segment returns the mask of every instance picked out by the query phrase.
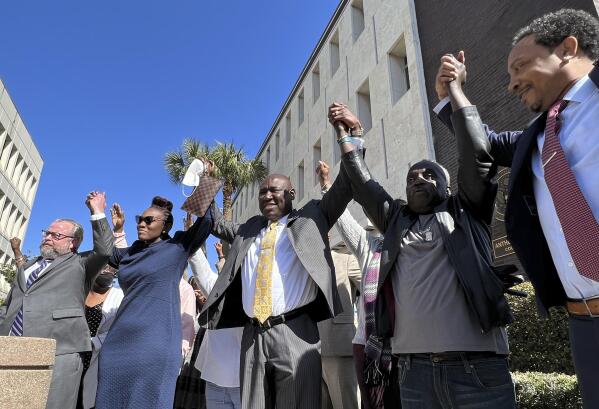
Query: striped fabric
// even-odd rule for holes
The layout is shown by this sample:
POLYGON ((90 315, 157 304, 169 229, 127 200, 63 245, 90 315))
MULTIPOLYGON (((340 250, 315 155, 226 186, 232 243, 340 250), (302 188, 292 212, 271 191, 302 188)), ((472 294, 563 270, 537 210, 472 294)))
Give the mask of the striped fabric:
MULTIPOLYGON (((18 312, 12 325, 10 330, 9 335, 14 336, 23 336, 24 320, 23 307, 22 305, 18 312)), ((34 270, 30 274, 26 284, 27 289, 38 279, 39 273, 45 269, 48 263, 44 258, 39 263, 38 267, 34 270)))
POLYGON ((542 156, 545 179, 550 193, 573 261, 581 275, 599 282, 599 225, 582 193, 563 151, 558 135, 561 125, 559 115, 567 105, 568 101, 558 100, 549 109, 546 122, 545 139, 542 156))
POLYGON ((394 302, 390 280, 386 280, 379 295, 378 290, 381 254, 383 242, 379 241, 366 268, 363 287, 364 293, 365 329, 366 343, 365 348, 364 381, 367 387, 368 399, 372 408, 377 409, 384 408, 384 402, 385 390, 390 386, 393 363, 390 339, 379 336, 376 330, 376 313, 377 297, 383 297, 378 302, 384 301, 388 310, 390 321, 394 324, 394 302))

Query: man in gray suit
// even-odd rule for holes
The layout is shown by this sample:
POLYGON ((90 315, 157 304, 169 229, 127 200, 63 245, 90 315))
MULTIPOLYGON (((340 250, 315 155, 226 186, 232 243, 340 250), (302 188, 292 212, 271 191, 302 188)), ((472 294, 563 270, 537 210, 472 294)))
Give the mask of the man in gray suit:
POLYGON ((91 213, 94 249, 81 255, 77 250, 83 238, 83 227, 78 223, 69 219, 57 219, 43 233, 39 256, 19 267, 15 281, 7 298, 5 315, 0 316, 0 335, 38 337, 55 339, 57 344, 55 364, 46 409, 66 409, 75 408, 82 370, 81 352, 91 351, 90 335, 84 312, 84 302, 94 280, 111 255, 113 246, 113 236, 104 213, 106 202, 104 193, 92 192, 87 196, 86 204, 91 213))
POLYGON ((215 215, 213 234, 232 244, 225 264, 201 313, 200 323, 208 324, 209 329, 244 326, 241 350, 240 376, 243 409, 283 408, 288 409, 301 408, 310 409, 319 408, 321 404, 321 376, 314 376, 321 373, 320 339, 316 322, 333 317, 340 313, 342 309, 336 284, 335 272, 329 248, 328 233, 350 200, 351 192, 342 168, 340 176, 321 200, 311 200, 299 210, 293 210, 292 202, 295 198, 295 191, 288 177, 281 175, 269 175, 260 187, 258 201, 262 215, 252 217, 247 222, 240 225, 225 221, 221 215, 215 215))
POLYGON ((353 254, 334 249, 331 254, 335 268, 337 288, 340 296, 343 310, 340 314, 333 318, 319 322, 318 326, 321 339, 322 371, 323 384, 322 409, 358 409, 357 391, 358 387, 354 366, 352 341, 356 330, 354 314, 354 304, 357 291, 360 287, 361 277, 361 270, 356 258, 353 254))

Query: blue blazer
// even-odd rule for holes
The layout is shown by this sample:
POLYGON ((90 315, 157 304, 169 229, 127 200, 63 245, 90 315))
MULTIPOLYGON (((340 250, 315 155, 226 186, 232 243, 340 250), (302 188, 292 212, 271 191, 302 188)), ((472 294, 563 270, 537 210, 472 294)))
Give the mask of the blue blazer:
MULTIPOLYGON (((485 126, 491 146, 491 153, 496 165, 511 168, 505 217, 506 232, 515 252, 528 275, 535 289, 540 311, 543 315, 547 315, 547 311, 550 307, 564 305, 567 298, 553 262, 547 243, 540 224, 533 188, 533 177, 531 161, 533 150, 536 145, 537 135, 544 129, 547 113, 545 112, 532 121, 529 127, 523 131, 507 131, 498 133, 485 126)), ((450 118, 451 112, 451 107, 449 103, 438 115, 444 124, 453 129, 450 118)), ((599 66, 596 66, 589 75, 593 83, 599 88, 599 66)))

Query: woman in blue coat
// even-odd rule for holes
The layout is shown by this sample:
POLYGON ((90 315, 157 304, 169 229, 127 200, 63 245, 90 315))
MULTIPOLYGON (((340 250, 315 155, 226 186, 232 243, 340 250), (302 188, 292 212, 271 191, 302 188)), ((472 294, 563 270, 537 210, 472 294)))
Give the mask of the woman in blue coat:
POLYGON ((179 282, 190 255, 197 251, 208 236, 213 224, 209 209, 204 217, 199 217, 189 230, 176 232, 173 237, 168 234, 173 225, 172 202, 160 197, 155 197, 150 207, 140 216, 136 216, 138 239, 129 248, 115 248, 111 261, 119 270, 119 283, 125 294, 117 315, 100 353, 96 409, 172 409, 176 382, 181 362, 181 326, 179 282))

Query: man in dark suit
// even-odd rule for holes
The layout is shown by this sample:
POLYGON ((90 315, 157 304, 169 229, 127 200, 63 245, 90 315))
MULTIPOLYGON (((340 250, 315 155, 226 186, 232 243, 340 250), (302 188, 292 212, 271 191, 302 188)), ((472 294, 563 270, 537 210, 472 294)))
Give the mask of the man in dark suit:
POLYGON ((344 181, 342 168, 340 176, 321 200, 311 200, 300 209, 294 210, 292 204, 296 193, 287 176, 272 174, 260 186, 258 198, 262 215, 252 217, 245 223, 238 225, 224 220, 221 215, 215 215, 213 234, 231 244, 225 264, 211 292, 200 316, 200 323, 207 324, 210 329, 244 326, 241 350, 241 381, 242 405, 243 409, 286 408, 319 408, 321 404, 321 367, 320 344, 317 322, 339 314, 342 308, 337 289, 334 267, 329 248, 328 233, 351 199, 351 191, 344 181))
MULTIPOLYGON (((599 58, 599 21, 586 12, 564 9, 538 18, 516 33, 508 60, 509 88, 529 109, 540 114, 526 130, 496 133, 486 128, 495 165, 511 167, 505 220, 508 238, 535 288, 541 310, 545 315, 551 306, 566 306, 570 315, 569 321, 572 352, 585 408, 599 408, 599 389, 596 384, 599 373, 599 224, 599 188, 597 175, 599 169, 599 69, 592 64, 599 58)), ((449 55, 443 57, 436 86, 440 99, 444 99, 443 82, 465 79, 464 57, 462 52, 457 60, 449 55)), ((438 116, 450 127, 449 106, 442 106, 438 116)), ((463 93, 458 108, 470 105, 463 93)))
POLYGON ((91 339, 84 312, 84 302, 94 280, 110 257, 113 246, 113 237, 104 214, 105 202, 105 193, 93 192, 88 195, 86 202, 91 214, 94 247, 92 251, 82 254, 76 252, 83 238, 83 227, 78 223, 69 219, 57 219, 43 233, 43 237, 40 247, 40 255, 18 268, 17 275, 6 301, 7 309, 5 315, 0 317, 0 335, 52 338, 56 340, 56 355, 49 395, 46 409, 75 409, 83 365, 80 352, 91 351, 91 339))

